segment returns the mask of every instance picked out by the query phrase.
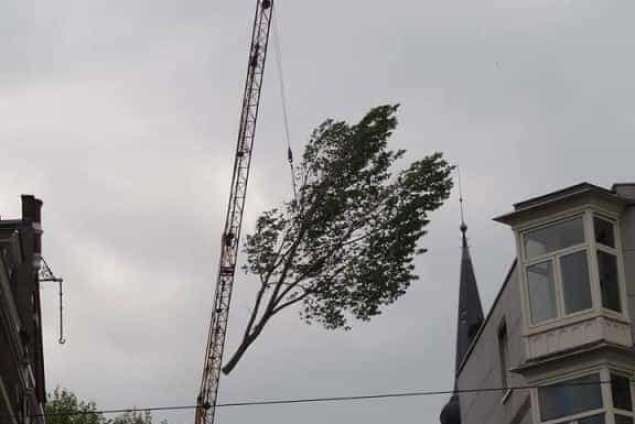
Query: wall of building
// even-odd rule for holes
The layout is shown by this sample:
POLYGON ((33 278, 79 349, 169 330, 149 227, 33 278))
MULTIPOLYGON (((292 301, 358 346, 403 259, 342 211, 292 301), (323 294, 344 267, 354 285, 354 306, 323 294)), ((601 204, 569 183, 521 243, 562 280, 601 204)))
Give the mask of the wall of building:
POLYGON ((13 220, 0 220, 0 414, 5 414, 5 420, 0 419, 0 423, 25 424, 44 424, 43 409, 46 400, 39 291, 38 267, 40 255, 40 201, 32 196, 23 196, 23 219, 13 220))
MULTIPOLYGON (((503 386, 502 370, 498 340, 499 330, 503 324, 506 326, 508 343, 507 370, 514 368, 525 360, 525 351, 522 336, 522 320, 517 267, 514 265, 477 338, 463 363, 458 381, 459 390, 491 388, 499 388, 503 386), (488 341, 483 343, 478 340, 488 341)), ((488 391, 469 393, 460 393, 462 424, 498 423, 503 424, 531 424, 531 407, 528 390, 503 391, 488 391)), ((508 386, 517 387, 525 384, 524 379, 519 375, 507 371, 508 386)))
MULTIPOLYGON (((500 391, 500 387, 525 387, 537 384, 543 384, 594 372, 600 373, 605 381, 613 378, 613 373, 626 376, 635 374, 635 357, 631 348, 635 335, 635 325, 629 328, 623 317, 602 307, 601 282, 596 274, 590 273, 595 306, 576 315, 562 316, 551 322, 546 322, 543 327, 534 326, 530 333, 524 334, 519 270, 513 266, 490 312, 463 361, 459 371, 457 383, 461 408, 461 424, 528 424, 540 419, 536 403, 532 412, 531 396, 537 402, 536 391, 525 388, 500 391), (506 368, 501 366, 500 328, 505 325, 507 340, 506 368), (549 347, 543 352, 535 349, 535 339, 549 347)), ((635 184, 617 184, 610 190, 588 184, 580 184, 533 200, 531 205, 522 205, 513 212, 496 220, 512 225, 516 232, 525 224, 537 224, 537 218, 547 222, 574 210, 583 210, 587 219, 587 233, 592 234, 592 218, 594 213, 611 215, 623 212, 619 229, 623 256, 622 261, 630 322, 635 316, 635 184)), ((607 422, 613 422, 613 416, 633 417, 630 409, 615 409, 611 394, 612 388, 604 385, 602 389, 603 411, 585 411, 580 414, 606 413, 607 422)), ((595 243, 591 235, 586 244, 594 249, 595 243)), ((555 251, 552 261, 560 263, 555 251)), ((597 273, 597 268, 591 262, 591 270, 597 273)), ((553 281, 560 287, 558 277, 553 281)))
MULTIPOLYGON (((558 336, 550 338, 551 347, 556 346, 555 350, 541 356, 527 356, 529 351, 523 336, 523 323, 519 275, 517 269, 513 269, 506 281, 487 318, 463 363, 458 380, 458 390, 467 391, 472 389, 481 390, 477 392, 464 392, 460 394, 462 424, 492 423, 497 424, 527 424, 532 422, 531 392, 527 389, 518 389, 511 391, 491 390, 504 385, 499 344, 499 330, 504 322, 507 330, 507 370, 521 368, 521 372, 533 381, 542 381, 586 369, 603 368, 604 378, 610 378, 610 367, 626 372, 635 368, 632 353, 623 343, 616 343, 609 337, 614 329, 613 322, 600 326, 601 332, 597 334, 591 332, 595 327, 578 325, 581 315, 569 320, 565 319, 543 330, 554 333, 562 328, 575 343, 569 348, 562 348, 558 336), (586 329, 579 334, 571 332, 579 327, 586 329)), ((531 210, 517 210, 500 221, 518 225, 541 214, 547 217, 564 209, 570 210, 575 206, 570 202, 581 202, 585 205, 597 206, 601 210, 614 211, 621 210, 623 202, 608 190, 586 184, 573 187, 539 199, 542 203, 531 210)), ((624 276, 626 281, 627 303, 631 320, 635 314, 635 184, 615 185, 613 189, 622 199, 627 199, 627 205, 622 216, 620 229, 623 253, 624 276)), ((520 373, 507 372, 507 382, 509 386, 516 387, 530 385, 520 373)), ((600 304, 595 309, 587 311, 591 318, 601 323, 607 321, 600 304)), ((608 418, 612 416, 612 403, 609 395, 603 395, 608 418)), ((635 340, 635 325, 625 329, 625 335, 632 334, 635 340)), ((627 346, 631 345, 630 337, 627 346)))
POLYGON ((23 377, 20 373, 22 368, 21 359, 24 353, 20 336, 21 321, 14 300, 13 292, 9 280, 9 274, 4 260, 0 257, 0 346, 3 346, 0 350, 0 413, 13 416, 0 417, 12 423, 16 422, 15 416, 19 416, 22 409, 22 401, 21 396, 23 385, 23 377))
MULTIPOLYGON (((624 270, 629 312, 632 321, 635 314, 635 184, 627 185, 616 185, 615 190, 621 196, 632 200, 632 204, 627 206, 622 217, 620 230, 622 242, 624 270)), ((635 326, 631 326, 631 331, 633 335, 633 340, 635 340, 635 326)))
POLYGON ((11 342, 8 340, 6 332, 0 328, 0 346, 4 346, 0 351, 0 414, 6 414, 5 416, 0 415, 0 422, 14 423, 15 419, 6 415, 17 415, 21 408, 19 396, 17 396, 16 391, 11 389, 15 388, 19 380, 18 371, 18 366, 9 347, 11 342))

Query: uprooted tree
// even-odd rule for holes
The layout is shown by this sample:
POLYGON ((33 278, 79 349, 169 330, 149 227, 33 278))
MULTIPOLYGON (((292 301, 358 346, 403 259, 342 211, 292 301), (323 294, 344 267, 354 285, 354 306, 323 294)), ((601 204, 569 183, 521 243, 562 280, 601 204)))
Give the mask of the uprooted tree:
POLYGON ((257 275, 260 284, 243 337, 235 352, 222 369, 227 374, 232 371, 248 348, 258 337, 271 318, 292 305, 300 304, 300 318, 309 323, 318 322, 328 329, 350 328, 350 318, 366 321, 381 313, 382 306, 391 304, 403 294, 416 278, 413 262, 415 255, 426 252, 416 244, 425 233, 429 212, 439 208, 450 195, 452 166, 437 152, 414 162, 394 176, 390 173, 393 163, 404 155, 404 150, 389 150, 388 141, 397 125, 397 105, 386 105, 371 109, 358 123, 351 125, 342 121, 327 120, 314 130, 304 152, 297 176, 299 184, 296 196, 281 209, 272 209, 261 214, 257 220, 255 232, 247 236, 244 247, 246 255, 245 273, 257 275))

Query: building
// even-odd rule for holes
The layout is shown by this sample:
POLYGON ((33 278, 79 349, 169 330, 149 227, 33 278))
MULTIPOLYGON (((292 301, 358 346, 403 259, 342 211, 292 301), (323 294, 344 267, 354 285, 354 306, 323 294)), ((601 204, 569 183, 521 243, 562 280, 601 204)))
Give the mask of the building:
POLYGON ((22 219, 0 219, 0 424, 44 424, 43 411, 46 398, 43 356, 39 284, 38 276, 41 254, 41 236, 42 232, 40 214, 42 203, 39 199, 29 195, 22 195, 22 219))
POLYGON ((635 330, 631 313, 635 315, 635 184, 615 184, 611 190, 584 183, 515 204, 513 211, 494 220, 510 226, 515 238, 517 255, 487 316, 483 315, 466 237, 467 226, 463 225, 463 253, 461 269, 454 394, 441 413, 441 424, 571 424, 634 424, 632 380, 635 376, 635 330))

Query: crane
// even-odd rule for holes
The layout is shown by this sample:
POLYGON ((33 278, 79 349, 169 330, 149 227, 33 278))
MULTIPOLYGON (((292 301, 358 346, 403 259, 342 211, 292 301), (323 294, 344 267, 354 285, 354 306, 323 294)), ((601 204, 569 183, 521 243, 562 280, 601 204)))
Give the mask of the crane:
POLYGON ((214 420, 231 296, 234 283, 237 256, 253 146, 268 45, 273 8, 273 0, 257 0, 257 4, 252 31, 247 71, 234 162, 230 193, 224 229, 222 235, 215 296, 207 340, 201 384, 197 402, 195 424, 213 424, 214 420))
POLYGON ((63 284, 64 280, 55 276, 48 264, 43 257, 40 257, 40 267, 38 273, 39 282, 53 282, 58 283, 59 307, 59 333, 58 344, 66 344, 66 339, 64 338, 63 319, 63 284))

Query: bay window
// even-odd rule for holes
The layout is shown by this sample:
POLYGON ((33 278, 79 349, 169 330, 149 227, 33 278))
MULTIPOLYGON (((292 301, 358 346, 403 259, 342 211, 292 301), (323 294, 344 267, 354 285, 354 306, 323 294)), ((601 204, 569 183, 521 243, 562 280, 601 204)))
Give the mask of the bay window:
POLYGON ((618 246, 614 222, 607 218, 587 212, 536 228, 531 228, 522 232, 522 255, 524 264, 529 321, 533 325, 545 323, 559 318, 593 309, 603 308, 622 314, 622 300, 618 267, 618 246))
MULTIPOLYGON (((540 409, 541 422, 557 420, 564 417, 584 414, 583 419, 591 418, 593 423, 598 414, 595 413, 602 410, 603 404, 599 373, 598 373, 542 387, 538 390, 540 409), (587 416, 585 415, 589 413, 593 415, 587 416)), ((569 419, 555 422, 571 423, 569 419)), ((603 423, 603 419, 597 422, 603 423)))
POLYGON ((539 409, 538 417, 540 423, 556 424, 603 424, 611 422, 610 417, 615 424, 633 424, 633 407, 631 385, 628 377, 619 373, 607 369, 603 369, 590 374, 546 385, 537 389, 537 398, 539 409))

